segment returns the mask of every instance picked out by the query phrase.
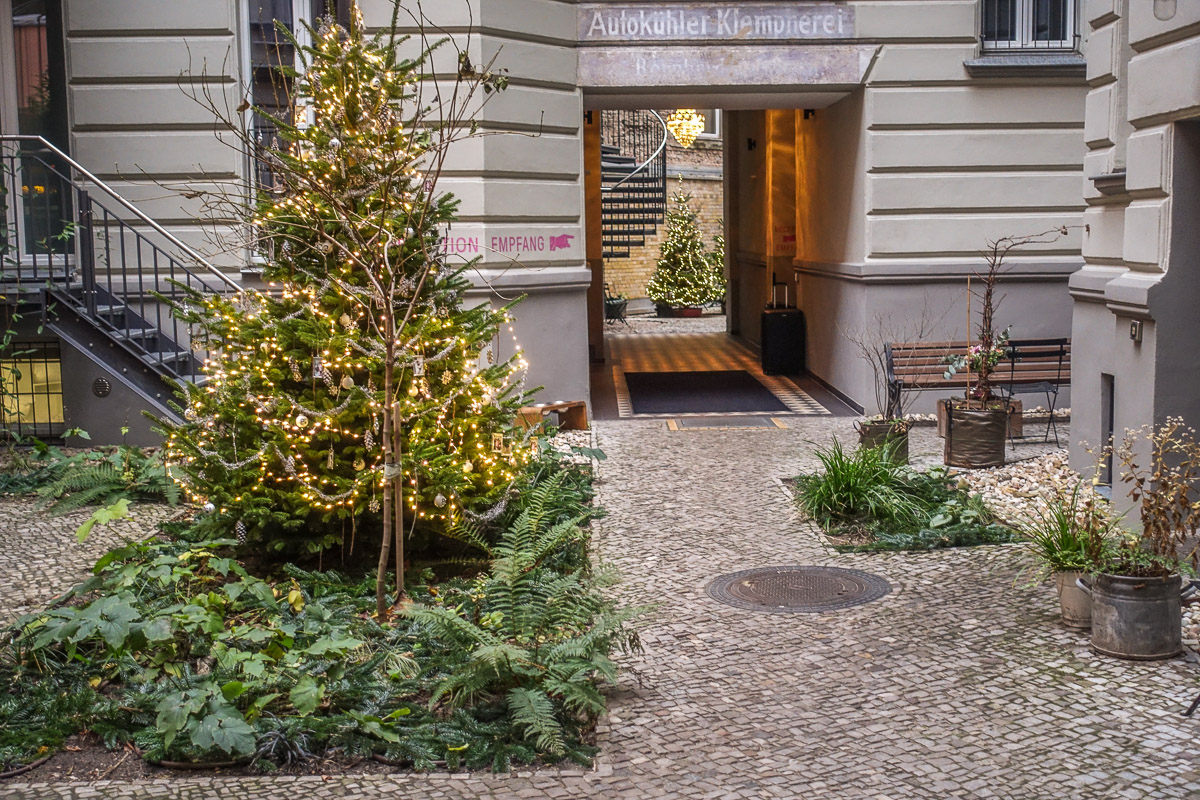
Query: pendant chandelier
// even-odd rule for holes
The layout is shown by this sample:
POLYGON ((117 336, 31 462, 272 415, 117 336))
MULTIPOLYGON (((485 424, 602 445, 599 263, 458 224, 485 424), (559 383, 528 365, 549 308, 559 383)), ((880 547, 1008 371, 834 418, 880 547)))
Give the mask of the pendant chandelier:
POLYGON ((705 116, 694 109, 678 109, 669 115, 666 121, 668 129, 680 145, 686 148, 691 146, 699 134, 703 132, 705 125, 705 116))

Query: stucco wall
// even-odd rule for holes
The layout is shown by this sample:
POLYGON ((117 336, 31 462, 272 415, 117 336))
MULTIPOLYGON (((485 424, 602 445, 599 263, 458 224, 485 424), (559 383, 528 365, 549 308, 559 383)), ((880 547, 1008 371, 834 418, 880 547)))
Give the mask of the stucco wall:
POLYGON ((200 250, 216 264, 235 272, 244 262, 242 249, 230 245, 229 217, 205 208, 205 199, 196 192, 236 192, 246 165, 203 103, 210 102, 232 115, 240 100, 239 3, 235 0, 212 0, 202 3, 164 3, 153 0, 68 0, 65 17, 69 112, 72 156, 191 247, 200 250))
MULTIPOLYGON (((1195 234, 1200 186, 1200 92, 1200 4, 1167 1, 1148 3, 1125 0, 1107 0, 1087 6, 1094 45, 1088 56, 1087 151, 1083 192, 1089 206, 1084 218, 1090 229, 1084 243, 1085 267, 1072 277, 1074 337, 1078 345, 1073 375, 1075 400, 1073 431, 1077 439, 1098 443, 1110 432, 1117 434, 1178 414, 1194 425, 1200 419, 1199 368, 1194 346, 1196 305, 1200 298, 1195 234), (1107 403, 1101 392, 1104 374, 1112 376, 1112 429, 1108 427, 1107 403), (1137 323, 1142 326, 1140 342, 1134 336, 1137 323)), ((1072 448, 1072 463, 1083 469, 1091 458, 1077 442, 1072 448)))
MULTIPOLYGON (((501 304, 525 294, 528 298, 515 309, 515 333, 530 364, 529 385, 546 387, 542 399, 586 399, 588 394, 587 291, 591 275, 586 265, 583 214, 582 98, 575 81, 575 4, 556 0, 453 0, 423 4, 430 21, 465 49, 473 63, 507 71, 510 85, 504 92, 476 97, 474 117, 484 135, 453 145, 438 187, 452 192, 460 199, 459 217, 449 231, 451 260, 481 259, 470 275, 477 287, 471 298, 501 304)), ((362 4, 367 24, 383 24, 391 18, 391 0, 371 0, 362 4)), ((432 73, 444 75, 457 72, 456 52, 447 46, 434 53, 432 73)), ((402 31, 419 34, 415 25, 402 31)))
MULTIPOLYGON (((1000 318, 1016 338, 1070 335, 1067 275, 1080 265, 1082 199, 1080 193, 1085 86, 1081 79, 1034 73, 993 79, 971 75, 965 64, 979 56, 977 45, 967 42, 978 22, 951 3, 953 11, 919 41, 885 41, 862 89, 797 123, 798 251, 795 263, 801 306, 807 314, 809 367, 815 375, 865 407, 873 403, 869 371, 842 332, 868 323, 880 313, 898 318, 928 313, 941 321, 933 335, 945 339, 967 339, 966 282, 983 264, 980 253, 989 239, 1069 226, 1070 235, 1050 244, 1023 249, 1009 258, 1000 318)), ((866 6, 859 5, 859 31, 882 20, 874 14, 892 13, 894 36, 911 16, 899 6, 879 4, 865 17, 866 6)), ((921 398, 917 409, 931 408, 934 395, 921 398)))

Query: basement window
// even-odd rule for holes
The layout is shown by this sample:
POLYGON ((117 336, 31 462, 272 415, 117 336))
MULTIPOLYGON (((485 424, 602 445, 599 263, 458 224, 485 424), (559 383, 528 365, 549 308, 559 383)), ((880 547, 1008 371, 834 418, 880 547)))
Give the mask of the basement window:
POLYGON ((0 363, 0 436, 26 438, 30 437, 51 438, 60 436, 64 428, 64 419, 60 351, 59 342, 12 342, 0 363))

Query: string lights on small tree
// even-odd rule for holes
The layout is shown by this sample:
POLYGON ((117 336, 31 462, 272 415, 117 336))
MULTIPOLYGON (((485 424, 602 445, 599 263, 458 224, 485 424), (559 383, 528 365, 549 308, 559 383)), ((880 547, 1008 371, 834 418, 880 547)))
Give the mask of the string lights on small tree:
POLYGON ((676 307, 693 307, 722 301, 725 296, 724 261, 724 236, 714 239, 714 252, 709 252, 704 245, 697 215, 690 207, 691 196, 680 191, 673 196, 674 207, 667 213, 665 238, 661 245, 655 271, 647 285, 647 296, 656 303, 676 307), (718 264, 716 250, 720 251, 718 264))
POLYGON ((512 429, 513 413, 523 400, 520 380, 525 364, 516 345, 508 358, 498 357, 499 342, 512 336, 510 307, 464 306, 467 265, 450 266, 440 247, 441 229, 454 218, 457 201, 436 189, 448 144, 471 133, 470 110, 507 82, 502 74, 476 68, 461 54, 458 81, 429 103, 420 78, 431 50, 412 61, 399 58, 395 34, 368 35, 356 5, 347 30, 325 18, 303 51, 307 69, 294 80, 292 120, 279 120, 280 148, 256 151, 274 173, 274 193, 261 195, 250 219, 267 260, 262 273, 270 291, 206 297, 195 295, 175 312, 198 327, 195 349, 207 353, 204 383, 183 386, 185 423, 167 424, 169 457, 191 493, 250 539, 287 530, 316 551, 336 541, 338 520, 350 523, 352 534, 364 520, 381 526, 376 605, 384 615, 389 555, 394 561, 397 604, 404 601, 404 539, 416 525, 443 530, 464 514, 495 514, 506 489, 530 456, 512 429), (323 535, 306 538, 306 527, 325 525, 323 535))

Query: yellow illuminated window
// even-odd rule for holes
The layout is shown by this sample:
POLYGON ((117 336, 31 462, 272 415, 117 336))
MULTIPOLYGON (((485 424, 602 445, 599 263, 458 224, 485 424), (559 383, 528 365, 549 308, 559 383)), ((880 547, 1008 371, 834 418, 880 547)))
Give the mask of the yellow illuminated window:
POLYGON ((50 436, 61 431, 64 421, 61 370, 58 344, 51 342, 15 343, 10 348, 12 357, 0 359, 0 384, 4 388, 0 395, 0 428, 7 432, 24 436, 50 436))

